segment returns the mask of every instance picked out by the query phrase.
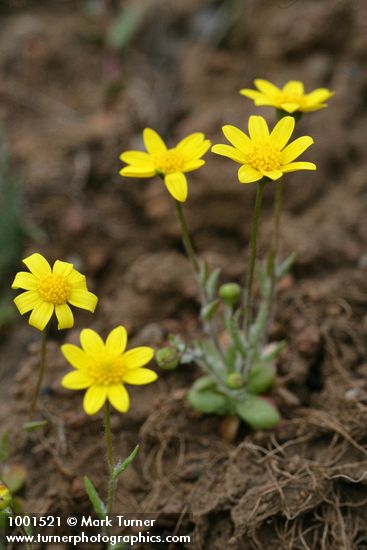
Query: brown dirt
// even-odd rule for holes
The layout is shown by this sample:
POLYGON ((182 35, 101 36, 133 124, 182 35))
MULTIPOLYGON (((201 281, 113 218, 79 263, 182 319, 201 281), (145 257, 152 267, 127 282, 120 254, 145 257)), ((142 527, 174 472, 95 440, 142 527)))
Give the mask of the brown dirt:
MULTIPOLYGON (((39 350, 37 334, 22 321, 2 331, 1 428, 12 427, 13 459, 26 465, 30 473, 23 494, 28 511, 77 512, 90 510, 82 485, 82 475, 90 475, 102 494, 106 485, 101 417, 86 418, 81 409, 81 395, 60 390, 59 379, 68 369, 58 349, 62 341, 77 342, 79 329, 86 325, 105 333, 117 324, 126 324, 134 342, 160 346, 171 331, 193 338, 198 335, 196 288, 182 250, 171 200, 159 181, 145 182, 124 181, 118 175, 120 151, 140 145, 140 130, 148 124, 173 140, 198 129, 218 143, 222 123, 242 124, 255 108, 236 93, 261 75, 281 84, 292 77, 306 81, 308 88, 328 86, 336 91, 329 108, 303 118, 296 132, 314 136, 315 144, 307 156, 318 163, 317 173, 290 174, 286 183, 285 212, 282 224, 283 254, 299 250, 295 268, 279 290, 279 306, 272 330, 274 339, 286 338, 288 345, 278 364, 279 380, 274 394, 284 419, 280 427, 269 433, 252 434, 243 427, 232 445, 221 438, 221 419, 197 415, 185 406, 185 391, 197 374, 192 366, 161 375, 157 385, 134 389, 130 413, 113 417, 116 455, 125 456, 139 440, 143 449, 119 488, 117 508, 124 512, 147 511, 163 515, 193 513, 193 519, 182 518, 194 535, 193 548, 206 550, 281 549, 361 550, 367 547, 367 430, 367 337, 367 228, 365 212, 367 169, 365 153, 367 73, 366 5, 362 0, 324 0, 239 2, 235 18, 226 21, 221 2, 153 0, 132 43, 120 56, 103 44, 105 33, 118 10, 119 2, 94 2, 103 8, 99 16, 88 16, 79 2, 4 2, 0 10, 0 121, 4 126, 17 168, 23 175, 28 218, 44 232, 39 242, 29 242, 24 254, 38 249, 50 258, 69 258, 86 273, 101 301, 96 316, 78 315, 76 329, 65 335, 52 331, 48 354, 49 370, 40 407, 50 426, 24 439, 13 427, 23 422, 33 385, 39 350)), ((209 155, 206 167, 190 176, 190 196, 186 210, 194 240, 201 255, 224 270, 223 279, 241 279, 255 187, 237 185, 233 164, 209 155)), ((260 242, 260 250, 265 253, 270 239, 273 189, 267 189, 260 242)), ((273 121, 271 109, 260 112, 273 121)))

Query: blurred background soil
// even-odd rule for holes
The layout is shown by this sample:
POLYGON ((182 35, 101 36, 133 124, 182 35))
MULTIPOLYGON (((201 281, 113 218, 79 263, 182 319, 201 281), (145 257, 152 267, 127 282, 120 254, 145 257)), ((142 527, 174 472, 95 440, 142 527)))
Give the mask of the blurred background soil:
MULTIPOLYGON (((232 124, 245 128, 248 115, 259 112, 274 124, 273 109, 255 107, 237 92, 243 87, 252 87, 253 78, 264 77, 282 86, 289 79, 304 80, 307 90, 325 86, 336 91, 327 109, 305 116, 297 126, 297 135, 312 135, 316 143, 303 157, 318 164, 317 172, 287 174, 285 185, 285 211, 282 223, 282 255, 299 250, 295 267, 279 288, 279 305, 272 330, 274 339, 286 339, 288 346, 278 364, 279 381, 273 393, 285 420, 273 432, 254 434, 242 427, 235 441, 226 440, 229 429, 220 418, 200 416, 187 408, 184 393, 199 372, 190 366, 162 374, 155 385, 134 389, 130 413, 112 416, 116 456, 125 457, 139 440, 142 452, 119 484, 117 512, 157 512, 168 530, 176 528, 168 514, 182 515, 181 528, 192 533, 197 550, 290 549, 354 550, 367 548, 367 363, 366 359, 367 313, 367 160, 366 156, 367 106, 367 6, 364 0, 130 0, 50 0, 46 1, 2 0, 0 7, 0 123, 22 194, 13 211, 2 198, 0 229, 8 253, 2 265, 0 418, 2 431, 11 428, 12 460, 27 466, 28 476, 22 495, 28 512, 82 512, 90 510, 81 479, 87 473, 103 495, 106 485, 101 416, 87 418, 82 411, 82 394, 60 389, 60 379, 69 369, 58 348, 62 342, 78 342, 79 330, 87 325, 104 334, 120 323, 129 328, 130 344, 163 345, 169 333, 182 333, 190 342, 199 335, 197 289, 183 251, 172 201, 159 179, 139 181, 119 177, 121 151, 142 148, 141 129, 152 126, 172 144, 190 132, 203 131, 214 142, 222 142, 221 125, 232 124), (51 330, 48 352, 48 373, 39 412, 49 420, 49 427, 25 437, 15 427, 23 423, 35 382, 39 352, 39 334, 9 308, 8 288, 23 256, 38 250, 51 260, 62 257, 84 272, 100 300, 95 316, 76 311, 76 327, 68 333, 51 330)), ((222 280, 243 280, 255 187, 239 185, 234 162, 208 154, 205 167, 189 176, 189 198, 185 208, 193 239, 200 255, 223 270, 222 280)), ((268 251, 274 188, 267 187, 260 236, 260 253, 268 251)))

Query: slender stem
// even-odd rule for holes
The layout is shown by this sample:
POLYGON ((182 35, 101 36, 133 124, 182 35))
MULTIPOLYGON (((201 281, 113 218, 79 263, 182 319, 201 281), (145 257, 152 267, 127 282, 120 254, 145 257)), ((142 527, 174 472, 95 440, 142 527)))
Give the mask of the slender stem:
POLYGON ((252 289, 253 283, 257 249, 257 240, 258 226, 265 184, 263 180, 259 182, 256 197, 252 221, 251 237, 248 261, 248 267, 247 282, 245 292, 245 301, 244 305, 245 311, 245 334, 247 335, 251 321, 252 311, 252 289))
POLYGON ((188 257, 191 262, 195 272, 198 274, 200 270, 198 261, 191 242, 186 221, 181 203, 176 200, 175 203, 177 213, 182 233, 182 239, 184 247, 188 257))
POLYGON ((284 187, 283 182, 277 182, 275 198, 274 213, 274 226, 272 246, 271 251, 269 257, 268 269, 268 273, 271 283, 271 295, 275 287, 276 281, 276 262, 278 254, 280 238, 280 228, 282 207, 282 203, 283 191, 284 187))
POLYGON ((107 452, 108 470, 109 475, 108 480, 108 487, 107 510, 107 514, 110 515, 112 514, 116 484, 113 476, 114 468, 113 452, 112 443, 111 427, 110 422, 110 408, 109 403, 107 400, 104 406, 104 424, 106 447, 107 452))
POLYGON ((46 364, 46 345, 47 335, 46 330, 42 331, 41 352, 39 374, 35 391, 31 406, 28 417, 28 421, 31 422, 33 418, 36 409, 37 403, 39 396, 40 390, 44 376, 46 364))

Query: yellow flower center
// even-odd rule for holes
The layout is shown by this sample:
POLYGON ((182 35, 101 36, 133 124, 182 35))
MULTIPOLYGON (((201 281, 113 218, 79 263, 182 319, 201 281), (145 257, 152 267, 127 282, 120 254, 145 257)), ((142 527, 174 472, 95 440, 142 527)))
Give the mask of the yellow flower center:
POLYGON ((158 155, 154 158, 154 161, 157 172, 163 174, 169 174, 178 172, 182 172, 184 165, 185 160, 182 154, 176 149, 170 149, 165 152, 158 155))
POLYGON ((108 386, 119 383, 123 382, 124 375, 125 371, 125 365, 122 358, 117 358, 113 357, 103 356, 102 358, 98 359, 94 362, 88 367, 88 373, 93 380, 95 384, 104 386, 108 386))
POLYGON ((264 144, 254 145, 251 151, 247 155, 247 162, 254 168, 258 170, 267 171, 279 170, 281 164, 282 156, 280 151, 270 143, 262 143, 264 144))
POLYGON ((296 94, 291 94, 282 92, 279 96, 279 104, 290 103, 296 104, 300 107, 305 107, 307 103, 307 99, 304 95, 296 94))
POLYGON ((37 288, 39 294, 43 301, 57 305, 65 304, 70 296, 70 286, 66 279, 62 276, 57 274, 50 274, 39 281, 37 288))

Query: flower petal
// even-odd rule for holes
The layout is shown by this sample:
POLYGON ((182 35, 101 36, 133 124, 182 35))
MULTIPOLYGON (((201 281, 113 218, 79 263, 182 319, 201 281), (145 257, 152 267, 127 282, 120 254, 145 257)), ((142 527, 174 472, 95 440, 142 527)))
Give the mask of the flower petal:
POLYGON ((37 288, 37 279, 32 273, 26 272, 18 272, 16 275, 11 287, 13 289, 36 290, 37 288))
POLYGON ((263 177, 262 173, 251 166, 249 165, 244 165, 239 169, 238 174, 238 178, 241 184, 242 183, 250 183, 258 181, 262 179, 263 177))
POLYGON ((123 357, 125 365, 129 369, 136 369, 141 367, 145 365, 150 362, 154 355, 154 350, 149 347, 138 347, 130 350, 124 353, 123 357))
POLYGON ((83 350, 90 356, 94 358, 97 355, 105 352, 105 347, 104 343, 102 339, 94 330, 90 329, 83 329, 80 335, 80 339, 83 350))
POLYGON ((68 304, 62 304, 60 305, 55 305, 55 311, 58 322, 58 330, 62 330, 70 328, 74 326, 74 319, 73 314, 68 304))
POLYGON ((142 151, 127 151, 120 154, 120 159, 127 164, 138 165, 150 165, 152 168, 154 165, 151 156, 147 153, 142 151))
POLYGON ((304 151, 314 143, 314 140, 309 136, 302 136, 297 139, 285 147, 282 152, 282 164, 287 164, 291 162, 296 158, 301 155, 304 151))
POLYGON ((198 160, 192 160, 185 163, 183 171, 186 173, 187 172, 193 171, 205 165, 205 161, 200 159, 198 160))
POLYGON ((121 176, 137 178, 148 178, 154 176, 156 173, 155 169, 153 169, 148 165, 141 165, 137 166, 128 166, 121 169, 119 173, 121 176))
POLYGON ((70 344, 65 344, 61 346, 61 350, 64 356, 69 363, 74 367, 78 369, 87 369, 90 365, 91 361, 87 354, 83 350, 77 346, 70 344))
POLYGON ((87 310, 93 313, 95 309, 98 302, 98 297, 86 289, 76 289, 72 288, 70 296, 68 302, 72 305, 76 307, 87 310))
POLYGON ((228 141, 236 148, 245 153, 251 150, 252 144, 250 138, 246 134, 236 127, 229 125, 225 125, 222 129, 223 132, 228 141))
POLYGON ((284 116, 286 117, 281 118, 272 131, 270 136, 270 140, 272 144, 280 150, 282 150, 289 140, 291 136, 295 126, 295 122, 294 117, 288 116, 284 116))
POLYGON ((22 260, 25 265, 27 266, 31 273, 37 277, 37 278, 41 278, 45 277, 51 273, 51 268, 48 262, 40 253, 35 253, 22 260))
POLYGON ((167 148, 164 142, 157 132, 150 128, 146 128, 143 132, 143 138, 145 146, 148 152, 153 155, 164 153, 167 149, 167 148))
POLYGON ((181 202, 185 202, 187 197, 188 192, 188 188, 187 181, 185 175, 181 172, 171 174, 167 174, 164 179, 167 188, 169 192, 177 201, 181 202))
POLYGON ((283 90, 284 93, 294 95, 298 95, 302 96, 304 93, 304 87, 303 82, 299 81, 292 80, 290 81, 284 85, 283 90))
POLYGON ((133 385, 143 385, 151 383, 155 381, 158 377, 157 373, 152 370, 144 368, 139 368, 134 370, 126 372, 124 376, 124 382, 133 385))
POLYGON ((184 155, 190 155, 194 154, 197 148, 201 145, 205 138, 205 134, 198 132, 190 135, 181 140, 178 144, 175 149, 180 152, 184 155))
POLYGON ((110 332, 106 340, 105 346, 107 351, 112 355, 121 355, 125 351, 127 342, 127 332, 124 326, 118 326, 110 332))
POLYGON ((107 397, 107 388, 104 386, 98 386, 94 385, 89 387, 84 397, 83 403, 83 407, 86 413, 90 415, 97 413, 101 409, 105 402, 107 397))
POLYGON ((81 274, 81 273, 74 269, 73 269, 67 277, 67 281, 72 288, 72 290, 77 289, 83 289, 87 290, 86 279, 85 275, 81 274))
POLYGON ((92 378, 88 376, 85 372, 78 370, 76 371, 72 371, 67 374, 62 378, 61 385, 65 388, 72 390, 80 390, 88 388, 93 382, 92 378))
POLYGON ((36 291, 30 290, 17 296, 14 300, 14 302, 20 313, 22 315, 33 309, 38 305, 43 303, 39 295, 36 291))
POLYGON ((54 311, 54 305, 50 303, 44 302, 39 302, 34 308, 30 316, 29 320, 29 324, 34 327, 41 331, 44 330, 52 315, 54 311))
POLYGON ((297 111, 298 110, 302 110, 299 104, 298 103, 286 102, 287 103, 283 103, 280 105, 282 110, 287 112, 289 113, 293 113, 297 111))
POLYGON ((212 151, 213 153, 227 157, 241 164, 243 164, 246 162, 246 158, 244 154, 244 153, 233 147, 228 145, 221 144, 217 144, 212 147, 212 151))
POLYGON ((54 263, 52 272, 54 273, 61 276, 66 277, 72 272, 73 268, 73 264, 66 262, 58 260, 54 263))
POLYGON ((202 157, 209 149, 211 145, 211 144, 210 140, 204 140, 194 148, 192 148, 190 152, 186 152, 184 156, 185 156, 185 161, 188 162, 192 160, 198 159, 202 157))
POLYGON ((317 168, 315 164, 310 162, 295 162, 281 167, 282 172, 285 173, 301 170, 316 170, 317 168))
POLYGON ((263 175, 275 181, 276 180, 283 176, 283 172, 279 170, 275 170, 271 171, 262 171, 263 175))
POLYGON ((254 144, 267 142, 269 138, 269 132, 267 124, 265 120, 262 116, 252 115, 249 119, 248 128, 251 140, 254 144))
POLYGON ((254 83, 258 90, 267 95, 272 95, 277 94, 281 91, 280 90, 277 86, 267 80, 263 79, 255 79, 254 83))
POLYGON ((311 104, 322 103, 334 95, 334 92, 330 91, 329 89, 323 88, 319 88, 310 93, 306 96, 307 100, 307 104, 311 104))
POLYGON ((120 412, 124 413, 128 411, 130 402, 129 395, 125 387, 121 384, 114 384, 116 385, 109 386, 107 392, 107 396, 112 406, 120 412))

